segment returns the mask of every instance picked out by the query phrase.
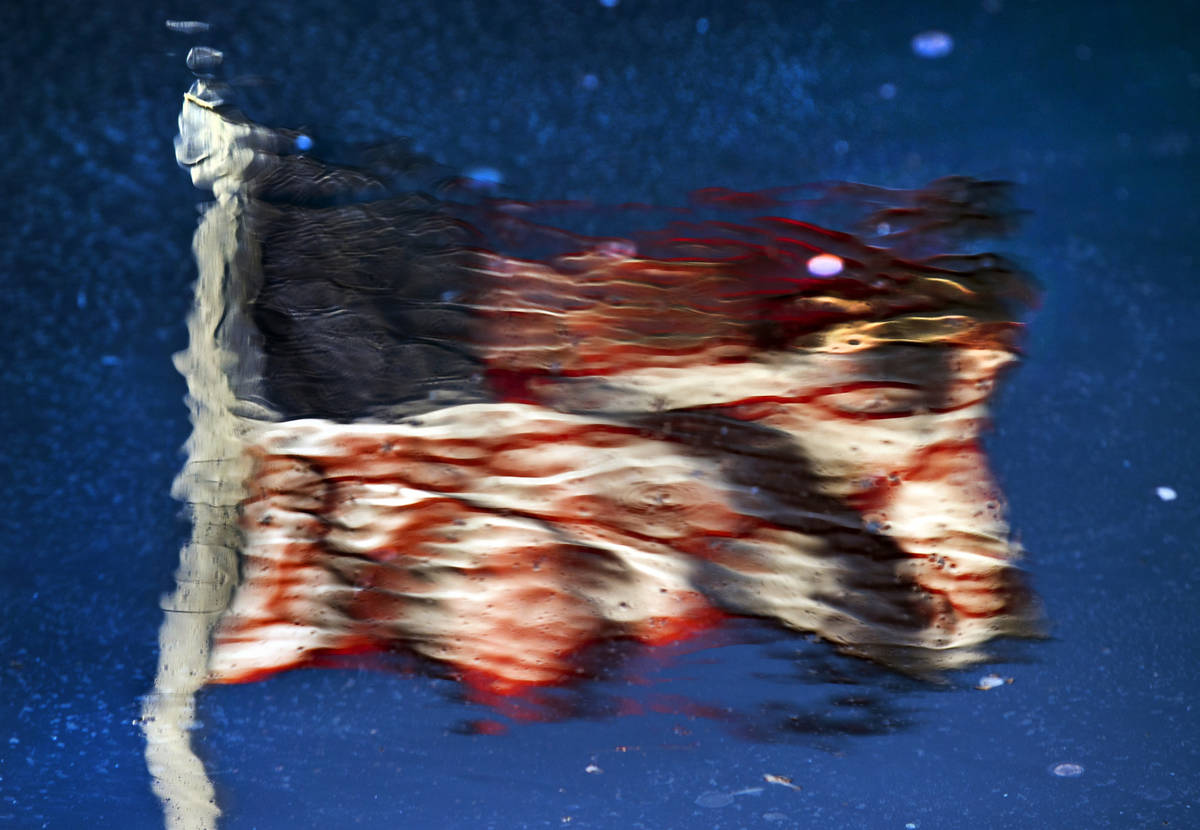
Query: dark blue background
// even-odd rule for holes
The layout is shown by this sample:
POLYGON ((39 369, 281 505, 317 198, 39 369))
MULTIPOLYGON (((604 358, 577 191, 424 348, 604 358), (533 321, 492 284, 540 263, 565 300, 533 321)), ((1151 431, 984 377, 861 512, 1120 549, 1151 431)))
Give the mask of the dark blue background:
POLYGON ((753 188, 839 178, 906 187, 954 173, 1013 179, 1032 218, 1007 248, 1042 280, 1046 301, 1032 321, 1027 362, 1007 379, 989 445, 1053 625, 1053 640, 1022 646, 998 671, 1015 682, 985 693, 972 688, 985 666, 939 689, 867 672, 852 686, 828 681, 856 668, 798 640, 710 649, 630 668, 651 687, 607 683, 611 695, 673 694, 730 707, 730 720, 669 713, 514 726, 505 736, 466 736, 456 725, 488 713, 456 700, 448 681, 373 671, 301 672, 202 694, 197 742, 218 783, 230 827, 618 828, 1200 827, 1198 670, 1200 317, 1197 256, 1200 125, 1200 20, 1191 2, 655 2, 624 0, 610 10, 594 0, 358 3, 237 3, 218 13, 198 4, 20 2, 0 10, 0 302, 0 521, 0 824, 24 828, 152 828, 160 823, 133 722, 153 676, 159 608, 187 530, 167 493, 189 428, 170 354, 184 347, 197 193, 174 164, 171 145, 191 39, 164 30, 165 18, 209 18, 219 25, 208 40, 231 55, 230 75, 261 75, 244 102, 259 121, 307 126, 320 143, 408 134, 448 164, 493 166, 519 195, 671 202, 697 186, 753 188), (955 52, 937 61, 914 56, 910 37, 932 27, 954 35, 955 52), (699 795, 761 786, 718 809, 696 805, 699 795), (757 740, 745 738, 745 723, 784 701, 783 729, 760 717, 757 740), (1059 761, 1084 765, 1078 779, 1050 775, 1059 761), (764 784, 763 773, 791 776, 802 791, 764 784), (1174 487, 1178 500, 1161 501, 1157 486, 1174 487))

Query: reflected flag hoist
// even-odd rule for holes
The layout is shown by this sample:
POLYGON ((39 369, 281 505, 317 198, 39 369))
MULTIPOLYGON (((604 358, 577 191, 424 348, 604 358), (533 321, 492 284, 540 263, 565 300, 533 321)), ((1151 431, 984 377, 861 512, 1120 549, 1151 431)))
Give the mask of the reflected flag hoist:
POLYGON ((197 187, 214 193, 193 240, 199 272, 187 351, 176 358, 187 382, 194 430, 174 493, 189 504, 193 524, 162 625, 160 671, 144 710, 150 768, 172 827, 210 827, 217 821, 212 787, 187 742, 197 688, 208 682, 242 682, 339 653, 403 649, 439 662, 480 694, 496 699, 575 679, 586 647, 615 636, 653 645, 678 640, 732 616, 752 616, 818 635, 846 652, 907 671, 934 672, 982 660, 981 644, 996 636, 1033 634, 1039 618, 978 440, 998 373, 1015 360, 1020 314, 1032 298, 1025 279, 993 254, 931 255, 930 245, 1002 230, 1010 216, 1000 184, 948 178, 911 194, 850 185, 752 194, 702 190, 665 231, 604 238, 553 230, 544 215, 595 219, 583 208, 427 195, 426 162, 396 148, 365 151, 353 167, 321 162, 300 133, 257 126, 228 104, 229 90, 211 77, 221 53, 197 47, 188 57, 197 78, 182 105, 176 154, 197 187), (872 242, 803 222, 793 214, 833 206, 869 217, 872 242))

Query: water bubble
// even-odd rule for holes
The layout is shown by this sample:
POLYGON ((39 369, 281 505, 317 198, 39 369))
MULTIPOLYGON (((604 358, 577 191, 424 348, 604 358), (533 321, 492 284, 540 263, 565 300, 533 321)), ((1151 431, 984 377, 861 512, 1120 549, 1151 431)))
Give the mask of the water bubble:
POLYGON ((1156 495, 1164 502, 1176 500, 1178 494, 1174 489, 1168 486, 1160 486, 1156 488, 1156 495))
POLYGON ((172 20, 168 20, 164 22, 168 29, 175 32, 191 35, 208 32, 212 28, 209 23, 202 21, 172 20))
POLYGON ((1082 776, 1084 772, 1084 767, 1079 764, 1071 762, 1064 762, 1053 765, 1049 770, 1054 776, 1062 778, 1073 778, 1082 776))
POLYGON ((700 17, 695 24, 696 31, 698 34, 703 35, 709 31, 710 24, 708 18, 700 17))
POLYGON ((719 808, 727 806, 733 802, 734 798, 732 794, 725 792, 711 791, 702 794, 696 798, 694 803, 698 806, 708 808, 719 808))
POLYGON ((953 51, 954 45, 953 38, 946 32, 939 30, 927 30, 914 35, 911 42, 913 52, 920 57, 934 59, 945 57, 953 51))
POLYGON ((294 142, 297 149, 302 152, 310 150, 314 145, 313 139, 307 135, 301 134, 296 137, 294 142))
POLYGON ((879 88, 878 93, 880 97, 886 100, 890 100, 895 98, 897 91, 897 87, 891 83, 884 83, 879 88))

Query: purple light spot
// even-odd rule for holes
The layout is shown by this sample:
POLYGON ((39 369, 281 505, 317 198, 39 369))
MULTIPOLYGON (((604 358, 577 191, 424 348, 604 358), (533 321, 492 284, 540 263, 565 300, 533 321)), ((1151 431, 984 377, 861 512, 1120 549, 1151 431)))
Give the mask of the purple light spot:
POLYGON ((913 52, 922 58, 935 59, 945 57, 953 51, 954 45, 953 39, 948 33, 938 30, 928 30, 914 35, 911 43, 913 52))
POLYGON ((843 270, 844 264, 842 259, 835 255, 826 253, 817 255, 813 257, 808 261, 807 266, 808 271, 815 276, 828 277, 839 274, 843 270))

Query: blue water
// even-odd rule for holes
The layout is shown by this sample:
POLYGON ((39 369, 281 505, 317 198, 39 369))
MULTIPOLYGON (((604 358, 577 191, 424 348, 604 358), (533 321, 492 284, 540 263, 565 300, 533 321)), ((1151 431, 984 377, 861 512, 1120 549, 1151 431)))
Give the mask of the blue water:
POLYGON ((939 688, 849 668, 854 685, 833 684, 818 648, 788 639, 688 653, 639 673, 653 688, 608 687, 621 695, 675 694, 758 717, 756 728, 683 710, 516 726, 500 737, 463 734, 462 723, 485 716, 440 679, 359 670, 303 671, 201 694, 196 742, 219 787, 227 827, 708 828, 1200 827, 1198 588, 1200 348, 1196 181, 1200 181, 1200 18, 1184 4, 980 3, 457 2, 389 4, 233 3, 221 14, 144 4, 73 4, 50 1, 3 12, 0 292, 0 480, 6 493, 0 562, 0 824, 21 828, 160 827, 134 719, 155 670, 159 594, 168 589, 186 527, 168 493, 189 428, 170 354, 184 347, 197 193, 174 164, 171 144, 191 40, 162 28, 166 17, 207 17, 257 120, 302 127, 319 148, 405 133, 449 165, 495 171, 498 186, 523 196, 671 202, 698 185, 749 189, 832 178, 912 187, 948 173, 1014 179, 1031 218, 1008 247, 1044 284, 1044 304, 1031 322, 1027 362, 1007 378, 989 447, 1052 623, 1052 640, 1010 648, 1011 662, 982 667, 939 688), (940 58, 913 54, 913 36, 934 30, 949 34, 954 48, 940 58), (1014 681, 984 693, 972 687, 990 670, 1014 681), (1058 763, 1082 765, 1079 777, 1054 776, 1058 763), (764 774, 789 777, 801 790, 763 781, 764 774))

